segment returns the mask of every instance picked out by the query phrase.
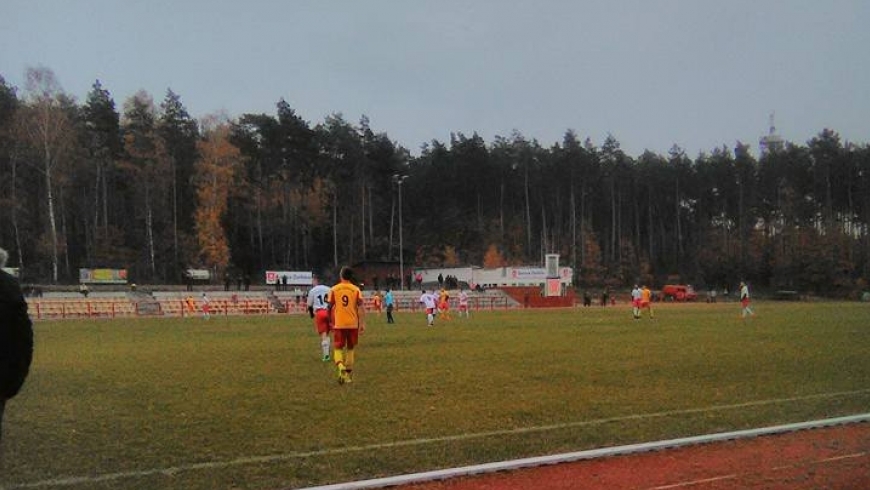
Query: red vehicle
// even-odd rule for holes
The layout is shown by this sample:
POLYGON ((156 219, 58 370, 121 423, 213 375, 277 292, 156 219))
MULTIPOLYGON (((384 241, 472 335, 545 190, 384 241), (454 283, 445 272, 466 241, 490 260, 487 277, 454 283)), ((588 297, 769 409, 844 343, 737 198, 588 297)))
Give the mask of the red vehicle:
POLYGON ((668 301, 693 301, 697 299, 697 294, 690 285, 664 285, 661 293, 664 299, 668 301))

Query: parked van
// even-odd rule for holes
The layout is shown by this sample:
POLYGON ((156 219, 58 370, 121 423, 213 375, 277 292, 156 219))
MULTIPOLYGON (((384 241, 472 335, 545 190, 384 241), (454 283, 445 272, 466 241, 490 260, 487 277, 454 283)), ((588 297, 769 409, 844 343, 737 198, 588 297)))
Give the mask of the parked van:
POLYGON ((694 290, 691 285, 665 285, 662 289, 662 296, 667 301, 693 301, 697 299, 697 294, 694 290))

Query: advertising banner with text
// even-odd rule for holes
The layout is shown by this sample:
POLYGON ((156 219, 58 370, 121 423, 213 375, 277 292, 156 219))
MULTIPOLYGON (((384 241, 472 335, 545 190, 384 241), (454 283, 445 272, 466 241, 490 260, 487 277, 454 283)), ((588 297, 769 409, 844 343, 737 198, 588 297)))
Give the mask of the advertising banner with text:
POLYGON ((309 286, 313 284, 313 273, 309 271, 266 271, 265 276, 266 284, 273 285, 278 284, 296 286, 309 286))
POLYGON ((99 284, 127 284, 127 269, 83 269, 79 269, 80 275, 80 283, 99 284))

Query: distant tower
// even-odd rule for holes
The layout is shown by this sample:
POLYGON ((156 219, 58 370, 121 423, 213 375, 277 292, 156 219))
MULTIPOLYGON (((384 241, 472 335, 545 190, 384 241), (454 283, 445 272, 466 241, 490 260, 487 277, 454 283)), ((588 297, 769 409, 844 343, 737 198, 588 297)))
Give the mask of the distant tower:
POLYGON ((769 120, 769 133, 759 139, 759 145, 761 156, 784 149, 784 141, 780 135, 776 134, 774 122, 774 113, 771 113, 769 120))

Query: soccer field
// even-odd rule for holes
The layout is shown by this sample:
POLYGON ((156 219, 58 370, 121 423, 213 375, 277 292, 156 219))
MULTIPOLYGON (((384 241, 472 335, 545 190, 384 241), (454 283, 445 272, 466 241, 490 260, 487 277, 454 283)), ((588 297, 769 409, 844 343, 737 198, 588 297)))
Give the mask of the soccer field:
POLYGON ((331 364, 320 361, 319 342, 308 316, 282 316, 39 322, 35 325, 37 346, 31 374, 21 394, 6 405, 0 488, 143 489, 283 489, 347 481, 532 456, 766 426, 868 412, 870 398, 870 305, 858 303, 755 303, 757 316, 743 323, 736 303, 664 305, 656 310, 656 320, 633 321, 629 307, 550 310, 485 311, 427 328, 422 314, 397 314, 395 326, 371 314, 357 354, 354 384, 339 387, 331 364))

